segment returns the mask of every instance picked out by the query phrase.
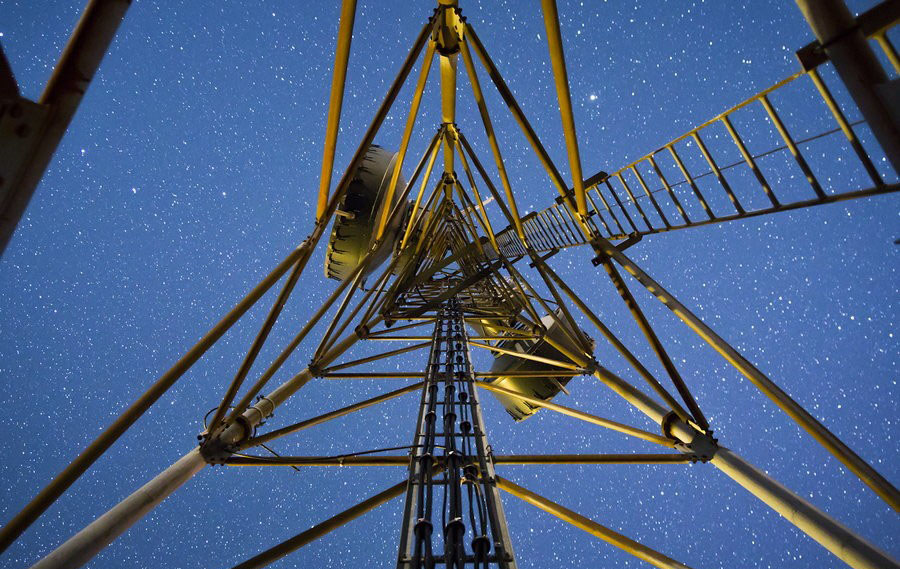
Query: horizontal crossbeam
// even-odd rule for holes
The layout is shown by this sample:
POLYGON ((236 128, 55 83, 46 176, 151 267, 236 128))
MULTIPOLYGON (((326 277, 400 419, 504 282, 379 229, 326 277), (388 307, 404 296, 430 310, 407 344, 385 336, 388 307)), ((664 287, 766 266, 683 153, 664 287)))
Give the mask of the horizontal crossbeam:
MULTIPOLYGON (((695 462, 689 455, 681 454, 541 454, 537 455, 493 455, 494 465, 585 465, 608 464, 679 464, 695 462)), ((410 461, 409 455, 391 456, 362 456, 340 457, 302 456, 260 457, 235 456, 228 459, 225 464, 233 466, 408 466, 410 461)))

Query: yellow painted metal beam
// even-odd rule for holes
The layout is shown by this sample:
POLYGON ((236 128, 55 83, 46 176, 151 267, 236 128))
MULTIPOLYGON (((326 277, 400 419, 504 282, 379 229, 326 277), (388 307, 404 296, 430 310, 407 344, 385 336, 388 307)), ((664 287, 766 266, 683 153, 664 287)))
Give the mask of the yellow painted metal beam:
POLYGON ((405 127, 390 182, 381 205, 382 209, 375 235, 378 240, 382 239, 392 205, 393 197, 402 169, 410 138, 413 130, 433 59, 435 50, 434 42, 429 42, 425 52, 421 70, 415 89, 405 127))
POLYGON ((687 566, 581 515, 497 475, 496 480, 499 488, 561 519, 655 566, 664 569, 689 569, 687 566))
POLYGON ((543 0, 541 2, 555 82, 572 177, 576 203, 578 213, 583 216, 587 216, 587 204, 573 112, 569 88, 569 84, 560 30, 556 0, 543 0))
POLYGON ((542 407, 606 428, 667 447, 674 448, 676 441, 668 438, 641 430, 634 427, 592 415, 578 410, 563 406, 498 386, 491 383, 476 380, 475 385, 490 391, 518 398, 535 405, 542 407))
POLYGON ((510 355, 524 359, 534 361, 575 371, 581 373, 582 367, 573 363, 547 358, 513 350, 478 343, 473 341, 468 341, 469 345, 498 353, 510 355))
POLYGON ((655 296, 762 392, 875 492, 896 511, 900 511, 900 492, 886 479, 757 368, 637 265, 608 241, 601 239, 598 244, 606 254, 610 256, 655 296))
POLYGON ((318 416, 286 427, 251 438, 240 445, 241 449, 257 446, 281 437, 331 420, 400 396, 421 389, 424 383, 418 382, 398 389, 318 416))
POLYGON ((354 22, 357 0, 343 0, 342 4, 335 57, 333 77, 330 96, 319 188, 316 217, 318 221, 322 221, 326 212, 329 192, 334 163, 335 150, 340 120, 354 22))
POLYGON ((460 43, 460 49, 483 125, 501 181, 513 219, 517 234, 525 242, 525 235, 517 206, 493 126, 486 104, 483 93, 472 58, 465 40, 460 43))
POLYGON ((401 251, 406 247, 414 226, 414 222, 417 218, 417 214, 419 210, 426 186, 430 178, 439 148, 446 134, 446 129, 442 127, 438 135, 437 144, 434 145, 424 174, 421 183, 416 199, 413 204, 400 246, 401 251))

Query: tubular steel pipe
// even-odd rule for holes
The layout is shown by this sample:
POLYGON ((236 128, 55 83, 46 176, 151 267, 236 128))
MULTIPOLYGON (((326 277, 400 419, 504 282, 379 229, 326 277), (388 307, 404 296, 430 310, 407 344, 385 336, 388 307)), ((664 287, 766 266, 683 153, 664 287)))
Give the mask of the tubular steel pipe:
MULTIPOLYGON (((0 205, 0 257, 5 250, 25 210, 79 106, 81 101, 101 63, 130 4, 130 0, 90 0, 72 34, 38 102, 51 110, 42 125, 38 143, 27 164, 23 166, 18 180, 10 180, 7 198, 0 205)), ((5 534, 0 542, 0 552, 10 545, 5 534)))
POLYGON ((410 459, 409 455, 395 456, 352 456, 338 457, 316 456, 285 456, 261 457, 236 455, 226 459, 225 464, 229 466, 398 466, 408 466, 410 459))
POLYGON ((343 175, 329 201, 325 216, 327 221, 338 207, 339 201, 355 175, 356 169, 361 163, 366 153, 373 142, 375 137, 405 82, 429 36, 433 23, 430 21, 423 25, 411 49, 397 74, 360 143, 348 168, 343 175))
POLYGON ((247 448, 265 443, 272 440, 325 422, 354 412, 420 389, 424 384, 420 382, 344 407, 318 416, 280 429, 251 438, 241 445, 241 448, 247 448))
MULTIPOLYGON (((524 242, 525 238, 517 206, 496 136, 473 61, 465 39, 460 44, 460 50, 485 131, 504 191, 508 200, 517 234, 524 242)), ((475 189, 474 180, 463 155, 462 159, 471 185, 475 189)))
POLYGON ((327 379, 420 379, 425 377, 425 372, 362 372, 356 373, 348 372, 346 373, 322 373, 320 377, 327 379))
POLYGON ((720 446, 710 462, 724 473, 753 494, 797 527, 854 569, 887 569, 900 567, 897 563, 886 554, 841 524, 782 485, 729 449, 720 446))
POLYGON ((337 137, 338 133, 349 57, 357 2, 356 0, 343 0, 342 4, 335 55, 333 77, 331 88, 320 178, 320 183, 316 215, 317 221, 324 221, 332 175, 337 137))
POLYGON ((42 514, 73 483, 140 417, 251 307, 265 294, 298 259, 309 242, 308 241, 289 255, 227 314, 169 370, 164 374, 139 398, 133 403, 4 527, 0 533, 0 551, 4 550, 42 514))
POLYGON ((689 569, 687 566, 581 515, 505 479, 498 476, 496 480, 499 488, 526 502, 535 506, 546 512, 615 546, 657 567, 665 569, 689 569))
POLYGON ((758 388, 763 393, 883 499, 896 511, 900 511, 900 495, 896 488, 766 376, 754 366, 729 344, 630 259, 605 239, 599 238, 596 242, 601 249, 621 265, 637 280, 758 388))
POLYGON ((282 311, 296 284, 306 264, 304 260, 294 265, 294 269, 288 277, 271 309, 227 390, 222 401, 208 425, 208 432, 214 432, 223 418, 257 357, 282 311))
MULTIPOLYGON (((494 378, 499 377, 522 378, 564 377, 572 377, 572 372, 558 369, 549 370, 523 371, 480 372, 475 372, 475 376, 479 378, 494 378)), ((588 370, 581 370, 581 373, 588 373, 588 370)))
MULTIPOLYGON (((456 53, 449 56, 441 55, 439 59, 440 63, 441 87, 442 124, 455 125, 456 103, 456 87, 458 58, 456 53)), ((444 161, 444 171, 450 173, 454 172, 454 166, 453 145, 451 140, 453 128, 448 128, 448 135, 442 142, 444 161)))
MULTIPOLYGON (((344 369, 357 366, 362 364, 380 360, 385 358, 406 353, 430 346, 431 342, 429 341, 398 349, 372 356, 332 366, 324 370, 323 373, 332 373, 344 369)), ((369 339, 373 336, 370 334, 369 339)))
MULTIPOLYGON (((471 39, 471 46, 487 71, 489 76, 535 152, 539 160, 551 179, 564 201, 575 209, 571 199, 565 182, 512 93, 493 61, 485 49, 473 27, 467 23, 465 30, 465 36, 467 40, 471 39)), ((578 225, 588 239, 592 233, 585 227, 583 220, 578 225)))
MULTIPOLYGON (((332 316, 328 325, 312 355, 311 361, 315 362, 328 346, 332 345, 337 338, 332 336, 338 324, 346 309, 360 285, 363 275, 362 271, 357 271, 355 275, 352 279, 352 284, 346 292, 336 311, 332 316)), ((368 266, 368 261, 364 264, 360 262, 360 266, 368 266)))
POLYGON ((552 359, 513 350, 501 348, 496 346, 482 344, 472 341, 468 341, 469 345, 491 351, 509 355, 523 359, 534 361, 563 368, 572 370, 577 372, 581 370, 582 366, 575 364, 552 359))
POLYGON ((603 427, 625 434, 664 446, 674 447, 676 441, 656 434, 647 432, 627 425, 592 415, 578 410, 563 406, 518 392, 500 387, 491 383, 476 381, 477 386, 490 391, 518 398, 535 405, 542 407, 603 427))
POLYGON ((375 239, 381 240, 388 222, 389 214, 393 200, 396 186, 400 178, 401 172, 414 126, 418 115, 420 105, 433 61, 435 50, 434 42, 430 41, 423 57, 422 67, 415 88, 407 119, 389 184, 386 190, 381 211, 375 233, 375 239))
MULTIPOLYGON (((687 386, 670 356, 640 307, 623 278, 607 255, 601 251, 600 256, 602 264, 614 286, 655 354, 693 415, 695 420, 705 429, 709 426, 705 416, 687 386)), ((675 410, 685 420, 684 411, 676 402, 675 410)), ((671 403, 671 396, 667 394, 662 396, 671 403)))
POLYGON ((501 465, 559 465, 568 464, 577 465, 604 464, 676 464, 691 463, 695 460, 688 455, 680 454, 567 454, 545 455, 495 455, 493 459, 494 464, 501 465))
POLYGON ((404 231, 399 250, 402 251, 406 248, 408 240, 413 231, 414 222, 417 218, 417 213, 428 182, 430 178, 439 148, 439 146, 445 135, 446 129, 442 126, 438 131, 433 139, 429 151, 425 154, 430 154, 425 172, 421 182, 419 191, 410 211, 409 220, 404 231))
MULTIPOLYGON (((610 464, 683 464, 695 462, 691 455, 679 454, 550 454, 528 455, 494 455, 493 460, 494 465, 587 465, 610 464)), ((306 457, 297 456, 259 457, 233 456, 226 461, 226 465, 235 466, 377 466, 409 465, 409 455, 394 456, 306 457)))
POLYGON ((900 127, 898 121, 881 89, 887 86, 889 82, 886 72, 871 48, 856 20, 842 0, 796 0, 797 4, 846 87, 885 153, 895 172, 900 173, 900 127))
POLYGON ((72 569, 82 566, 193 476, 207 465, 198 448, 195 448, 132 494, 79 532, 37 563, 30 569, 72 569))
POLYGON ((560 29, 556 0, 542 0, 541 2, 558 100, 575 194, 577 210, 581 216, 587 216, 587 205, 577 138, 569 88, 569 84, 560 29))

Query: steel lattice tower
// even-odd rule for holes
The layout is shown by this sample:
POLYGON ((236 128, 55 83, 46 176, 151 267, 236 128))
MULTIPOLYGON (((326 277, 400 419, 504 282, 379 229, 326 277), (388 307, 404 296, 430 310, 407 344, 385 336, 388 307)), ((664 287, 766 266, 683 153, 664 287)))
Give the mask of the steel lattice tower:
MULTIPOLYGON (((700 405, 629 288, 629 278, 645 288, 895 510, 900 510, 900 495, 891 484, 639 266, 624 252, 644 236, 897 191, 900 186, 881 175, 817 68, 832 64, 895 171, 900 167, 900 131, 896 109, 896 78, 892 84, 868 40, 877 42, 897 76, 900 61, 886 33, 900 18, 900 1, 886 1, 855 19, 839 0, 797 1, 818 39, 798 52, 802 70, 620 169, 583 176, 555 0, 541 2, 572 181, 565 180, 472 25, 463 16, 456 0, 441 0, 421 29, 334 192, 331 178, 356 9, 356 0, 343 0, 315 223, 310 235, 0 532, 2 550, 12 543, 277 282, 282 288, 216 409, 210 412, 197 447, 33 566, 42 569, 81 566, 207 465, 299 466, 313 464, 406 466, 409 474, 393 486, 241 564, 240 568, 263 567, 393 498, 405 496, 396 567, 517 567, 500 496, 501 489, 658 567, 681 568, 683 564, 498 475, 502 465, 710 463, 854 568, 898 567, 896 561, 717 441, 700 405), (480 401, 486 392, 497 397, 514 419, 523 420, 544 408, 665 448, 665 452, 639 454, 497 455, 492 451, 480 401), (270 441, 413 392, 419 395, 417 422, 410 426, 411 445, 328 457, 278 456, 267 445, 270 441), (668 377, 658 379, 551 266, 551 257, 566 247, 587 247, 615 287, 668 377), (497 90, 559 195, 547 208, 521 216, 482 88, 483 76, 497 90), (276 430, 259 431, 266 418, 314 378, 413 379, 417 382, 276 430), (259 377, 247 377, 316 248, 326 247, 326 274, 339 284, 259 377), (801 148, 812 139, 844 135, 871 181, 869 187, 826 193, 801 148), (551 401, 574 376, 591 376, 660 427, 657 434, 551 401), (800 82, 829 108, 837 128, 802 140, 793 139, 770 95, 800 82), (456 119, 457 74, 466 73, 500 180, 491 177, 456 119), (419 154, 409 149, 422 98, 435 59, 441 90, 441 118, 429 145, 419 154), (788 201, 769 180, 757 160, 776 151, 788 155, 809 185, 808 197, 788 201), (422 60, 399 148, 394 152, 372 144, 421 55, 422 60), (782 144, 763 153, 752 153, 731 116, 750 106, 761 107, 782 144), (312 331, 322 332, 305 369, 275 388, 269 382, 312 331), (739 168, 749 172, 768 205, 757 209, 742 202, 726 174, 739 168), (646 385, 638 386, 595 359, 595 344, 608 341, 646 385), (407 371, 344 371, 414 352, 423 356, 421 368, 407 371), (703 138, 710 126, 723 126, 741 160, 725 164, 703 138), (354 360, 353 347, 363 341, 415 343, 354 360), (497 202, 507 226, 494 228, 485 208, 488 197, 497 202), (476 370, 470 350, 489 351, 495 364, 488 370, 476 370), (692 172, 684 155, 687 141, 708 169, 692 172), (401 172, 410 152, 419 158, 408 183, 401 172), (730 211, 715 211, 711 192, 732 206, 730 211), (590 331, 580 328, 575 315, 592 324, 590 331), (703 218, 687 214, 699 205, 703 218)), ((4 248, 128 7, 126 1, 92 0, 40 102, 23 99, 4 58, 0 58, 0 183, 4 248)))

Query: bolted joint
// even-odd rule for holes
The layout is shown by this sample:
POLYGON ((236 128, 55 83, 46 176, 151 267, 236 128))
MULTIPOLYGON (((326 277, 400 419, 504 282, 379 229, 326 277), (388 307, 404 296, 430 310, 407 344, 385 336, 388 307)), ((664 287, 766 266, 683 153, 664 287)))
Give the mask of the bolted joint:
MULTIPOLYGON (((206 462, 211 465, 224 465, 231 456, 237 449, 237 445, 226 444, 219 435, 211 436, 206 432, 200 436, 202 440, 199 445, 200 453, 206 462)), ((244 418, 239 416, 237 423, 241 425, 244 429, 244 435, 240 438, 243 440, 249 437, 248 425, 244 424, 239 420, 244 418)))
POLYGON ((594 373, 601 372, 605 370, 599 363, 597 359, 592 357, 590 361, 584 366, 584 375, 593 375, 594 373))
MULTIPOLYGON (((675 448, 684 454, 689 455, 693 462, 701 462, 705 463, 711 460, 715 455, 719 449, 718 440, 713 437, 711 430, 704 432, 692 427, 694 431, 694 435, 690 442, 686 443, 679 441, 675 443, 675 448)), ((672 428, 679 419, 674 412, 669 412, 663 419, 661 423, 663 434, 668 437, 678 440, 672 433, 672 428)))
POLYGON ((369 335, 370 331, 367 325, 361 324, 355 328, 355 332, 360 339, 367 339, 369 335))
POLYGON ((324 370, 318 365, 316 361, 312 361, 308 363, 307 368, 312 376, 317 378, 322 376, 324 370))
POLYGON ((711 460, 715 455, 719 448, 717 439, 713 438, 710 433, 704 433, 698 432, 692 441, 688 444, 680 443, 675 444, 675 448, 685 454, 689 454, 693 462, 701 462, 705 463, 711 460))

